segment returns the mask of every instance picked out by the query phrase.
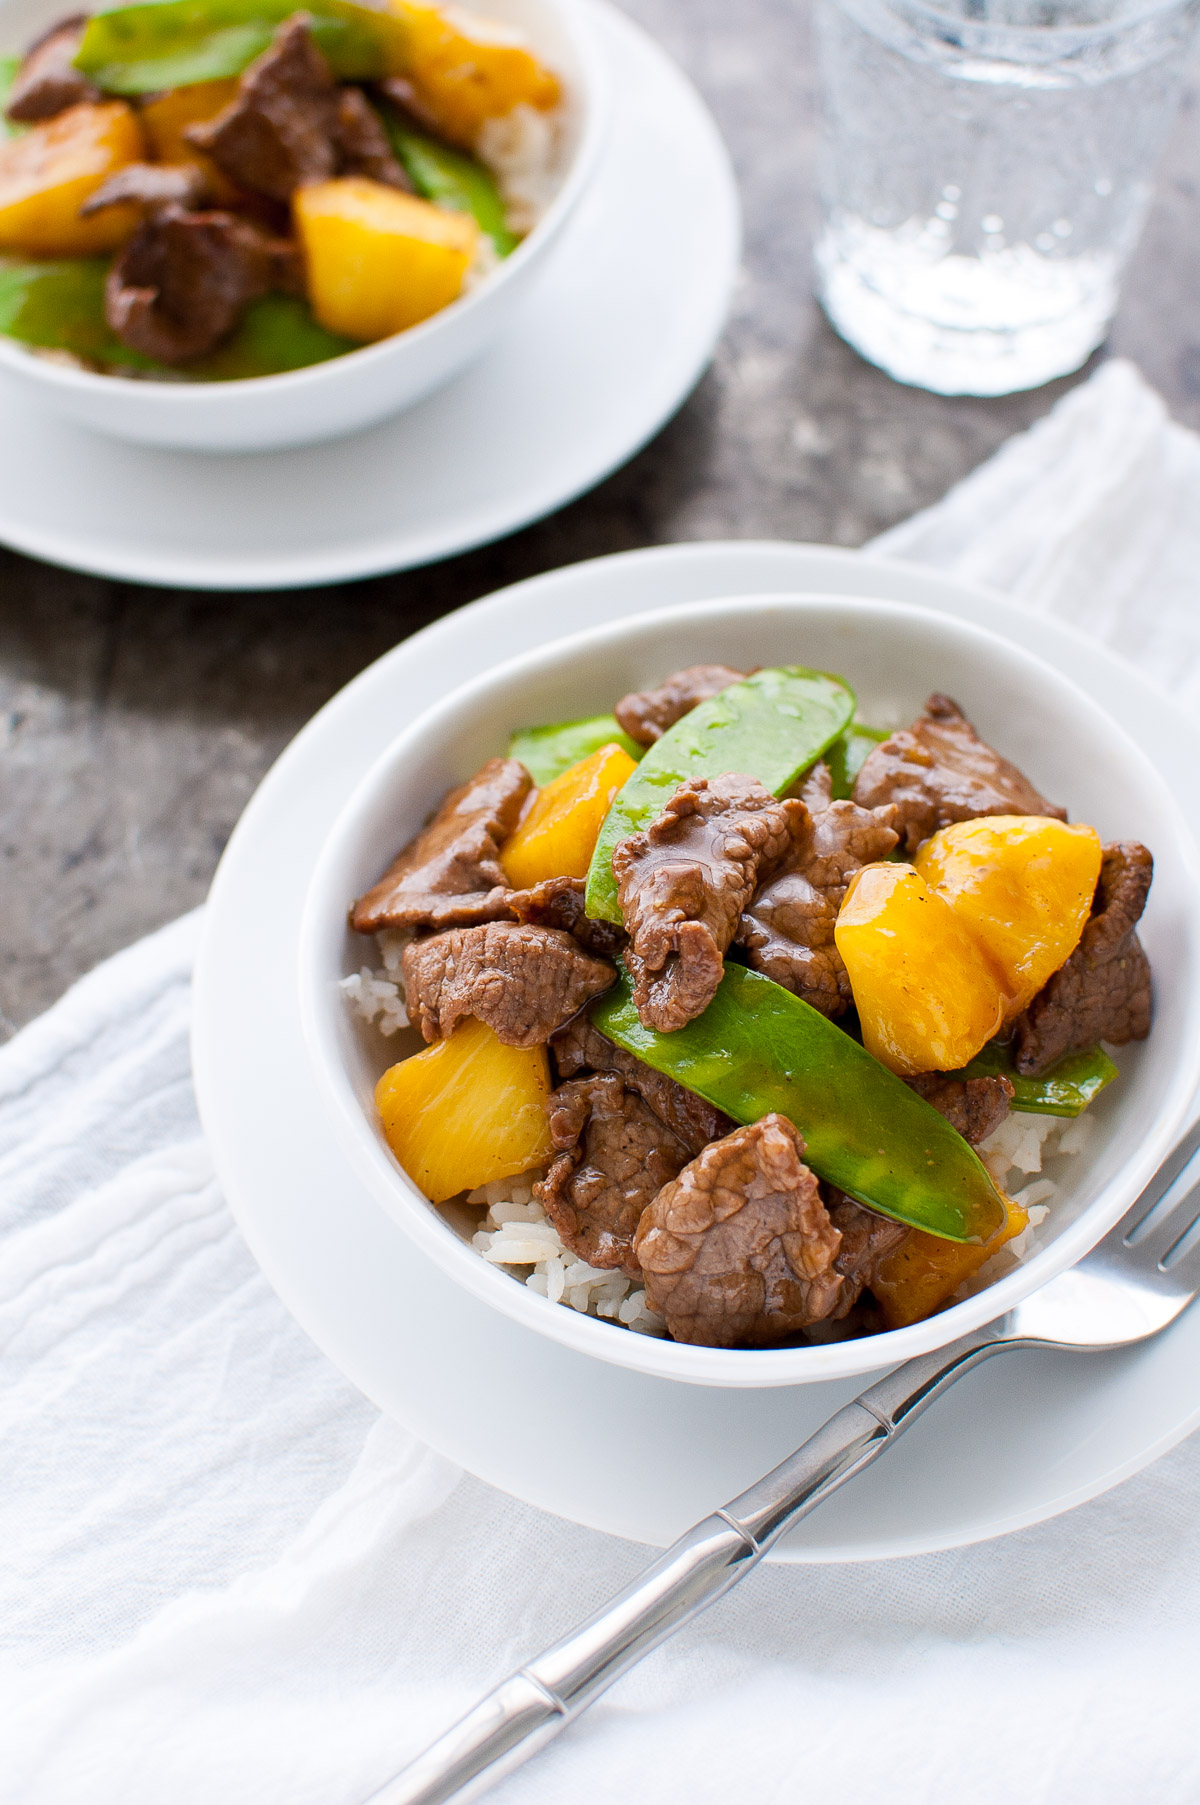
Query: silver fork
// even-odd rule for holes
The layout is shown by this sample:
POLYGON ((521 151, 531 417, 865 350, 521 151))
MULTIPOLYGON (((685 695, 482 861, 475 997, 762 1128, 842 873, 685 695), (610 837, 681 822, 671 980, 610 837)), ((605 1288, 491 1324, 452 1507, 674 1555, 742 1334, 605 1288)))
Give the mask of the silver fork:
POLYGON ((740 1581, 781 1536, 889 1448, 917 1417, 973 1367, 1009 1348, 1051 1348, 1077 1352, 1104 1351, 1136 1344, 1159 1333, 1179 1316, 1200 1290, 1200 1122, 1169 1157, 1128 1214, 1087 1257, 993 1324, 943 1349, 908 1361, 840 1410, 796 1452, 754 1485, 685 1533, 635 1581, 593 1616, 506 1680, 366 1803, 370 1805, 432 1805, 474 1799, 535 1754, 641 1658, 740 1581))

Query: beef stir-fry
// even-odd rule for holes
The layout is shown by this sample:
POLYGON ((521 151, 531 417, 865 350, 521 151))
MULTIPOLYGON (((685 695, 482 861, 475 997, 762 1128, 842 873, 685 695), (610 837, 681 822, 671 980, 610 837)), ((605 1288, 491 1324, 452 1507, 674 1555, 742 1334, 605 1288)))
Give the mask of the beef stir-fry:
POLYGON ((511 252, 532 223, 531 172, 545 185, 556 161, 561 84, 518 33, 464 10, 413 0, 319 0, 294 11, 286 0, 145 0, 140 4, 64 18, 19 55, 0 59, 0 331, 101 373, 213 380, 276 373, 326 359, 405 330, 449 305, 511 252))
POLYGON ((517 732, 508 751, 454 791, 350 913, 356 931, 382 936, 392 982, 427 1047, 392 1065, 377 1087, 381 1121, 395 1156, 433 1203, 491 1201, 511 1178, 532 1194, 496 1257, 532 1265, 547 1238, 577 1276, 637 1297, 638 1324, 687 1343, 753 1349, 903 1326, 944 1307, 1028 1230, 1032 1211, 1000 1186, 997 1144, 1019 1120, 1075 1119, 1117 1072, 1104 1047, 1146 1038, 1151 1022, 1151 973, 1136 932, 1151 883, 1152 855, 1135 841, 1105 845, 981 738, 955 702, 935 693, 912 726, 888 735, 855 720, 855 697, 842 679, 791 665, 751 673, 695 665, 617 703, 614 715, 517 732))

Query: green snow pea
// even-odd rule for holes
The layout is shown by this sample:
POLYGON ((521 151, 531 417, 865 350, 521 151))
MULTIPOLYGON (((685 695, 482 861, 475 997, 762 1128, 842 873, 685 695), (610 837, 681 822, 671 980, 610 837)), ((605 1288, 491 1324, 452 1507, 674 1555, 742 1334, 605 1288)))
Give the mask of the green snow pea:
POLYGON ((135 371, 200 381, 219 381, 271 375, 321 362, 358 347, 333 335, 316 324, 302 299, 270 294, 251 305, 230 342, 182 371, 167 371, 124 345, 109 328, 104 315, 104 284, 108 266, 106 259, 67 259, 48 261, 0 258, 0 332, 33 346, 63 350, 114 371, 135 371))
POLYGON ((646 751, 636 771, 619 792, 602 827, 588 874, 586 908, 590 918, 621 921, 611 857, 618 842, 644 827, 660 813, 674 791, 687 779, 742 772, 758 778, 773 793, 779 795, 844 732, 854 713, 855 697, 843 678, 793 665, 761 670, 702 703, 679 720, 646 751))
POLYGON ((0 56, 0 142, 18 135, 23 128, 7 120, 3 111, 22 59, 18 56, 0 56))
POLYGON ((104 318, 103 296, 108 260, 99 258, 38 261, 0 256, 0 332, 32 346, 62 350, 96 363, 146 370, 152 368, 147 359, 123 346, 108 326, 104 318))
POLYGON ((409 128, 390 108, 380 108, 392 147, 420 194, 436 205, 473 216, 481 231, 490 238, 500 258, 510 255, 521 239, 508 228, 504 204, 493 175, 482 163, 467 153, 451 149, 434 138, 409 128))
POLYGON ((1015 1111, 1075 1118, 1118 1074, 1118 1068, 1099 1045, 1063 1056, 1043 1073, 1035 1077, 1021 1075, 1013 1065, 1009 1048, 1001 1042, 990 1042, 961 1072, 951 1075, 968 1078, 1002 1075, 1008 1077, 1015 1088, 1011 1106, 1015 1111))
POLYGON ((975 1152, 936 1110, 815 1009, 762 975, 729 963, 714 1000, 700 1017, 668 1036, 645 1029, 636 1016, 628 974, 589 1011, 592 1021, 608 1038, 745 1124, 776 1110, 793 1122, 805 1139, 807 1163, 820 1177, 886 1216, 954 1242, 985 1242, 1007 1220, 1004 1203, 975 1152))
POLYGON ((569 722, 517 729, 510 737, 507 756, 523 763, 538 787, 544 786, 604 745, 615 743, 637 761, 645 750, 622 731, 613 715, 600 715, 569 722))
POLYGON ((249 306, 236 333, 228 342, 197 363, 187 366, 187 375, 198 381, 225 381, 279 374, 320 363, 360 348, 356 343, 328 332, 314 320, 305 302, 297 297, 271 293, 249 306))
MULTIPOLYGON (((153 0, 93 14, 89 21, 74 64, 109 93, 132 95, 236 76, 269 45, 278 26, 296 10, 292 0, 153 0)), ((344 0, 315 0, 308 12, 312 34, 340 79, 376 80, 403 70, 408 37, 403 21, 395 14, 344 0)))
POLYGON ((855 721, 825 754, 825 761, 830 770, 832 779, 832 794, 834 799, 848 799, 852 796, 855 779, 875 745, 889 737, 888 730, 873 728, 855 721))

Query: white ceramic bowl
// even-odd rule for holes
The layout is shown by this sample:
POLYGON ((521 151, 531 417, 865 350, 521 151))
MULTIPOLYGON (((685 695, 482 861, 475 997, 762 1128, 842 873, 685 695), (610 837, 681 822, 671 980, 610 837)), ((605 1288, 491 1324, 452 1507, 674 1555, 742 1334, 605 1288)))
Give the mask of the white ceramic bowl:
POLYGON ((773 1386, 857 1375, 942 1345, 993 1318, 1082 1256, 1125 1211, 1173 1143, 1200 1082, 1200 854, 1159 773, 1111 717, 1050 666, 981 629, 930 611, 879 601, 812 596, 725 600, 677 607, 558 641, 466 684, 407 727, 357 787, 322 851, 304 908, 298 977, 305 1038, 323 1096, 352 1165, 393 1219, 457 1283, 530 1328, 596 1358, 652 1374, 709 1385, 773 1386), (687 663, 723 661, 739 668, 788 661, 841 672, 857 691, 862 718, 884 724, 910 720, 934 689, 954 695, 985 737, 1026 770, 1037 786, 1109 839, 1140 838, 1156 855, 1156 875, 1141 934, 1156 975, 1156 1021, 1148 1042, 1120 1052, 1121 1078, 1092 1107, 1101 1131, 1069 1163, 1041 1251, 987 1291, 911 1328, 815 1349, 721 1350, 648 1339, 545 1300, 482 1259, 406 1177, 382 1137, 371 1097, 376 1079, 401 1053, 351 1012, 338 988, 341 978, 375 961, 373 945, 347 928, 347 910, 453 786, 504 747, 511 728, 608 710, 616 697, 687 663))
MULTIPOLYGON (((569 144, 562 185, 543 218, 513 254, 479 288, 428 320, 400 334, 319 365, 269 377, 196 384, 134 380, 60 367, 0 335, 0 367, 36 391, 52 410, 99 432, 147 444, 199 451, 263 451, 316 442, 359 430, 407 407, 464 369, 505 328, 585 192, 601 152, 608 116, 608 82, 604 52, 597 42, 586 0, 482 0, 477 10, 519 26, 564 81, 567 94, 569 144)), ((0 0, 0 52, 17 53, 40 31, 63 14, 62 0, 0 0)))

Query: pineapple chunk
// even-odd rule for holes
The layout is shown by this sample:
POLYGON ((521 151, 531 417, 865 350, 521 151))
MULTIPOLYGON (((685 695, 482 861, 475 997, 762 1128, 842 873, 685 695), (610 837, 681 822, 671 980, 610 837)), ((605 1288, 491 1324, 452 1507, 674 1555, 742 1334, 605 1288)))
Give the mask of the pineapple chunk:
POLYGON ((960 1285, 982 1268, 1006 1243, 1020 1234, 1029 1223, 1026 1211, 1006 1197, 1007 1220, 986 1243, 978 1246, 951 1242, 916 1229, 910 1230, 903 1241, 881 1261, 870 1284, 886 1328, 892 1330, 923 1320, 945 1304, 960 1285))
POLYGON ((85 256, 114 250, 133 234, 142 216, 137 206, 111 207, 88 219, 79 219, 79 207, 111 174, 144 156, 142 130, 132 108, 122 101, 77 105, 0 145, 0 250, 47 257, 85 256))
POLYGON ((617 793, 638 766, 620 746, 610 743, 601 747, 540 790, 525 817, 501 849, 501 863, 511 886, 518 889, 529 888, 550 877, 586 877, 602 824, 617 793))
POLYGON ((516 1175, 550 1159, 553 1150, 544 1106, 552 1088, 546 1047, 516 1048, 502 1044, 491 1029, 475 1019, 461 1022, 452 1036, 391 1067, 377 1083, 375 1098, 388 1144, 411 1180, 436 1204, 495 1179, 516 1175))
POLYGON ((912 863, 929 887, 948 902, 958 918, 977 939, 1003 975, 1009 995, 1006 1014, 1011 1017, 1021 1012, 1076 948, 1090 913, 1102 861, 1101 839, 1093 827, 1034 816, 993 816, 955 823, 934 834, 919 850, 912 863))
POLYGON ((561 94, 559 80, 534 56, 522 34, 507 25, 449 5, 439 7, 416 0, 391 0, 392 8, 408 28, 408 44, 404 74, 417 109, 444 137, 472 149, 485 122, 523 105, 545 112, 558 104, 561 94))
POLYGON ((366 177, 347 177, 300 188, 293 199, 293 211, 306 265, 308 295, 315 318, 328 331, 363 341, 379 340, 406 329, 441 310, 458 296, 477 247, 480 230, 466 214, 447 211, 366 177))

